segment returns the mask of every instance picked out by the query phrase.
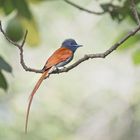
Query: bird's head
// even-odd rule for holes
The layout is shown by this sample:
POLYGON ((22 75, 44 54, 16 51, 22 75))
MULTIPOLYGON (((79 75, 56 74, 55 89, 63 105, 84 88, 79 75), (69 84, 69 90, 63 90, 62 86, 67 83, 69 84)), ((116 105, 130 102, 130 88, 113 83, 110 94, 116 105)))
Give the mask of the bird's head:
POLYGON ((62 43, 62 47, 68 48, 69 49, 74 52, 75 52, 77 48, 82 47, 82 45, 78 45, 74 39, 68 39, 64 40, 64 42, 62 43))

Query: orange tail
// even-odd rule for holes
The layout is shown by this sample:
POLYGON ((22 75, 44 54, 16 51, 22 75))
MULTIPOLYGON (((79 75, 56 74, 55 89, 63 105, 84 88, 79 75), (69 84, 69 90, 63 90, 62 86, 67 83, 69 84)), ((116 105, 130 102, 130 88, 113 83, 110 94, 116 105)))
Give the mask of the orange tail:
POLYGON ((36 84, 32 92, 29 97, 29 101, 26 115, 25 129, 25 133, 27 133, 28 122, 30 109, 31 105, 34 95, 41 84, 44 79, 44 78, 48 76, 48 74, 49 68, 48 70, 44 72, 36 84))

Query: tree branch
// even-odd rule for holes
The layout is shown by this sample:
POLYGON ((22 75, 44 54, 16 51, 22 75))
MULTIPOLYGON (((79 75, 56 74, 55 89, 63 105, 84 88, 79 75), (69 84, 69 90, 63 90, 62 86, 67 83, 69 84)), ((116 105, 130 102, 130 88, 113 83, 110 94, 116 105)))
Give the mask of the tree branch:
MULTIPOLYGON (((136 8, 134 1, 135 0, 131 0, 132 10, 135 17, 137 21, 138 25, 139 26, 135 28, 135 29, 131 31, 118 42, 116 43, 107 50, 105 52, 96 54, 87 54, 82 58, 78 60, 78 61, 66 68, 61 69, 52 71, 50 74, 54 74, 59 73, 67 72, 72 69, 74 68, 83 62, 89 59, 98 58, 104 58, 110 54, 115 50, 122 44, 131 37, 135 35, 140 29, 140 21, 136 8)), ((34 69, 26 66, 25 62, 24 61, 23 51, 23 47, 25 43, 27 35, 28 32, 26 31, 25 35, 21 44, 22 45, 20 45, 15 42, 14 42, 8 38, 8 37, 4 31, 2 27, 1 20, 0 23, 0 30, 4 36, 8 41, 8 42, 12 44, 18 48, 20 52, 20 63, 25 71, 33 72, 38 73, 43 73, 44 71, 43 69, 41 70, 34 69)), ((103 12, 101 13, 91 11, 81 7, 78 5, 68 0, 63 0, 67 3, 79 9, 80 10, 82 10, 92 14, 103 14, 103 12)))
MULTIPOLYGON (((131 37, 135 35, 140 29, 140 25, 137 26, 139 27, 137 27, 133 30, 131 31, 118 42, 116 43, 107 50, 106 51, 102 53, 92 54, 87 54, 82 58, 78 60, 78 61, 66 68, 65 66, 65 68, 52 71, 50 74, 56 74, 60 73, 67 72, 74 68, 83 62, 89 59, 98 58, 104 58, 110 54, 114 51, 122 44, 131 37)), ((2 28, 1 21, 0 23, 0 30, 4 36, 8 41, 19 49, 20 53, 20 62, 25 71, 33 72, 38 73, 42 73, 45 71, 43 70, 39 70, 27 67, 25 64, 24 59, 23 52, 23 48, 26 38, 27 34, 27 30, 26 32, 22 42, 21 45, 17 44, 17 43, 12 41, 8 38, 6 34, 2 28)))
POLYGON ((131 8, 134 16, 136 20, 138 25, 140 25, 140 22, 139 15, 136 8, 135 1, 133 0, 131 0, 131 8))
POLYGON ((84 8, 75 3, 70 1, 71 0, 63 0, 63 1, 72 6, 82 11, 89 13, 89 14, 102 15, 106 12, 105 11, 99 12, 92 11, 84 8))
POLYGON ((140 29, 140 24, 138 27, 131 31, 124 37, 118 42, 116 43, 107 50, 106 51, 102 53, 92 54, 87 54, 82 58, 78 60, 78 61, 66 68, 64 68, 57 71, 59 72, 55 71, 51 73, 58 73, 67 72, 72 69, 74 68, 83 62, 89 59, 98 58, 104 58, 110 54, 114 51, 127 40, 131 37, 135 35, 140 29))
POLYGON ((32 72, 41 73, 44 71, 42 70, 38 70, 31 68, 27 67, 24 61, 23 51, 23 47, 25 43, 28 32, 26 29, 26 31, 22 42, 21 45, 20 45, 15 42, 14 42, 10 39, 8 37, 4 31, 2 27, 1 20, 0 23, 0 30, 8 42, 12 44, 18 48, 20 52, 20 62, 24 70, 27 71, 32 72))

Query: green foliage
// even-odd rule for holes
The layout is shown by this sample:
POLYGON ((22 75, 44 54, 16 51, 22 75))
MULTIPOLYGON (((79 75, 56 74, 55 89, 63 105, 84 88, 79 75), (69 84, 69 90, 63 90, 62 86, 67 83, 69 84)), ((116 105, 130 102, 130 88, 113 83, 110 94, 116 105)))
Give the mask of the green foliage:
POLYGON ((11 19, 8 23, 8 24, 6 28, 6 33, 11 40, 16 42, 22 39, 23 35, 24 35, 23 26, 22 26, 20 21, 16 18, 11 19))
MULTIPOLYGON (((124 42, 121 46, 121 47, 118 48, 119 51, 125 51, 131 48, 133 48, 137 45, 136 44, 140 42, 140 34, 136 34, 136 35, 130 38, 124 42)), ((132 55, 132 59, 134 64, 136 65, 140 65, 140 50, 135 51, 132 55)), ((126 35, 128 32, 124 32, 114 41, 116 42, 126 35)))
MULTIPOLYGON (((7 33, 9 38, 14 41, 19 41, 23 36, 23 30, 24 30, 28 29, 29 31, 28 35, 27 42, 30 46, 37 46, 40 42, 40 37, 36 23, 36 22, 33 17, 32 13, 29 7, 29 1, 25 0, 19 1, 21 0, 0 0, 0 7, 6 15, 9 15, 11 12, 16 11, 17 14, 16 15, 12 20, 8 21, 8 24, 6 30, 7 33)), ((40 2, 44 0, 38 1, 40 0, 34 0, 31 2, 40 2)))
POLYGON ((32 18, 32 14, 28 5, 27 1, 25 0, 19 1, 21 0, 0 0, 0 6, 3 10, 6 15, 10 14, 13 10, 15 10, 19 13, 18 14, 26 18, 31 19, 32 18))
POLYGON ((12 68, 0 55, 0 71, 3 70, 10 73, 12 72, 12 68))
POLYGON ((13 4, 17 10, 20 15, 26 18, 31 19, 32 19, 32 15, 27 2, 26 0, 18 1, 20 0, 13 0, 13 4))
POLYGON ((25 30, 26 28, 29 32, 28 31, 28 36, 26 40, 26 42, 31 46, 29 47, 34 47, 38 45, 39 43, 40 45, 40 37, 36 22, 35 21, 34 19, 30 20, 28 20, 25 18, 20 18, 19 20, 21 21, 22 25, 24 28, 25 30))
POLYGON ((8 86, 7 82, 4 76, 0 70, 0 88, 5 89, 3 90, 7 90, 8 86))
MULTIPOLYGON (((130 16, 132 21, 136 22, 136 21, 133 14, 132 14, 130 6, 131 5, 130 0, 125 0, 122 5, 122 1, 120 0, 119 3, 120 4, 113 4, 113 2, 105 3, 100 4, 100 5, 104 12, 109 14, 111 16, 112 20, 115 20, 119 22, 123 21, 126 17, 130 16)), ((138 0, 135 1, 135 2, 138 9, 139 9, 138 7, 140 3, 140 1, 138 0)), ((140 10, 138 10, 138 11, 140 15, 140 10)))
POLYGON ((125 9, 122 10, 122 7, 120 6, 114 5, 110 3, 106 3, 104 4, 100 4, 101 7, 107 14, 108 12, 113 20, 117 20, 119 22, 123 20, 125 16, 124 12, 122 14, 121 11, 125 11, 123 10, 125 9))
MULTIPOLYGON (((125 51, 127 49, 134 47, 134 45, 140 41, 140 34, 136 34, 135 36, 130 38, 124 42, 121 46, 121 47, 118 48, 118 50, 125 51)), ((117 37, 114 42, 114 43, 121 39, 123 38, 121 37, 124 37, 127 33, 128 35, 128 31, 126 31, 124 32, 117 37)))
POLYGON ((46 0, 28 0, 33 3, 37 3, 45 1, 46 0))
POLYGON ((11 0, 1 0, 0 3, 2 6, 3 4, 3 9, 6 15, 10 14, 14 9, 14 7, 11 0))
POLYGON ((138 50, 136 50, 133 54, 133 58, 132 56, 133 60, 133 61, 135 65, 139 65, 140 63, 140 49, 138 50))
POLYGON ((3 90, 7 90, 8 86, 7 81, 5 77, 2 72, 2 70, 3 70, 10 73, 12 72, 12 68, 0 55, 0 88, 5 89, 3 90))

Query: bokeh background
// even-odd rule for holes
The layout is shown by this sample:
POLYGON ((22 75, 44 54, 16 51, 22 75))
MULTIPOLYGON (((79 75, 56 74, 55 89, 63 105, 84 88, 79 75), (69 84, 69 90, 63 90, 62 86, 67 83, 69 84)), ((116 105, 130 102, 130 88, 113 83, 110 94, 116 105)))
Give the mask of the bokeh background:
MULTIPOLYGON (((139 33, 118 48, 118 50, 113 52, 106 59, 95 59, 86 61, 70 71, 66 73, 52 75, 44 81, 34 98, 30 114, 28 132, 27 136, 24 133, 25 115, 28 102, 28 97, 40 75, 41 74, 32 73, 24 71, 19 61, 19 50, 13 45, 8 43, 1 33, 0 36, 0 121, 0 140, 18 140, 22 139, 27 140, 111 140, 140 140, 140 50, 140 35, 139 33)), ((127 0, 116 0, 112 1, 106 0, 78 0, 72 1, 84 7, 96 11, 107 11, 101 16, 87 13, 79 10, 73 7, 62 0, 26 0, 21 1, 15 0, 0 0, 0 19, 4 28, 13 41, 20 41, 25 30, 28 29, 28 35, 26 43, 24 47, 24 58, 27 65, 34 68, 41 69, 46 61, 53 51, 60 47, 63 40, 67 38, 74 38, 80 44, 85 45, 77 51, 74 59, 70 64, 81 58, 84 54, 93 53, 100 53, 105 51, 126 34, 137 26, 131 13, 129 8, 129 4, 127 0), (110 3, 117 7, 117 13, 115 9, 112 13, 108 11, 110 3)), ((136 1, 137 8, 140 12, 140 2, 136 1)))

